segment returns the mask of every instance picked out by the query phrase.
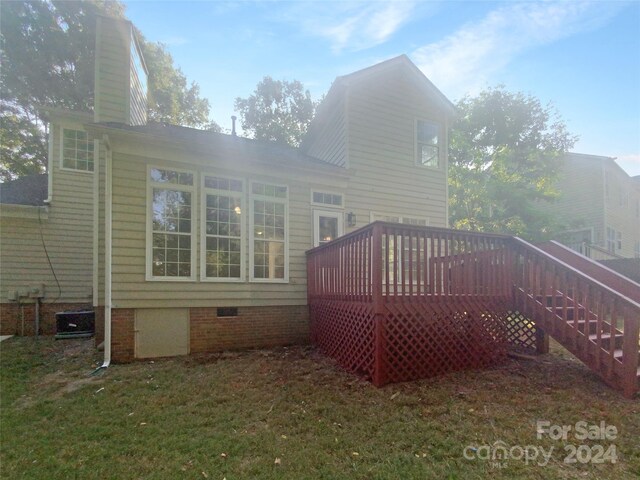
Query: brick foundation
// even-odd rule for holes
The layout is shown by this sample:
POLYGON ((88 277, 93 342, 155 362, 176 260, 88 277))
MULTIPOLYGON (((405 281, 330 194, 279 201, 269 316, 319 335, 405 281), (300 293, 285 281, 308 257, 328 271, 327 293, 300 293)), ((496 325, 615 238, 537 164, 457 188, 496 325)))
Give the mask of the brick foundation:
POLYGON ((135 309, 111 309, 111 360, 115 363, 123 363, 132 361, 135 357, 135 335, 134 331, 135 313, 135 309))
POLYGON ((238 316, 232 317, 217 317, 217 308, 190 308, 190 353, 199 353, 238 349, 271 347, 276 346, 305 343, 309 343, 309 325, 308 306, 238 307, 238 316))
MULTIPOLYGON (((0 335, 18 335, 33 336, 35 333, 35 303, 31 303, 19 305, 16 303, 2 303, 0 306, 0 335)), ((56 333, 56 328, 55 313, 69 310, 94 309, 90 304, 82 303, 42 303, 40 306, 40 334, 45 335, 52 335, 56 333)))
MULTIPOLYGON (((273 306, 271 307, 238 307, 238 317, 217 317, 217 308, 190 308, 190 353, 202 353, 251 348, 264 348, 284 345, 309 343, 308 306, 273 306)), ((131 362, 135 357, 135 309, 113 309, 111 314, 112 322, 112 331, 111 358, 114 363, 131 362)), ((96 316, 96 345, 103 336, 103 326, 97 326, 103 322, 104 308, 98 308, 96 316)))

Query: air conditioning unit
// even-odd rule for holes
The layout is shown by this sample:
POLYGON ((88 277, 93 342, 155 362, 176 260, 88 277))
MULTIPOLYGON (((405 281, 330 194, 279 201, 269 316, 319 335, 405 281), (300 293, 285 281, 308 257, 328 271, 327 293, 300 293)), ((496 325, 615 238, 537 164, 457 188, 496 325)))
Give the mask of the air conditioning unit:
POLYGON ((82 310, 78 311, 71 311, 59 312, 55 314, 56 318, 56 339, 77 338, 82 338, 94 336, 95 331, 95 312, 92 310, 82 310))

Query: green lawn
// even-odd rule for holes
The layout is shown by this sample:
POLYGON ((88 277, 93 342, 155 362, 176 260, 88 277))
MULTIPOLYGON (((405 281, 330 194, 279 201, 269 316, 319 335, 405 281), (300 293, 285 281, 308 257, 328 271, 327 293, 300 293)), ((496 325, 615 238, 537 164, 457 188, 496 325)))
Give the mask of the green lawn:
POLYGON ((378 389, 340 370, 331 360, 305 347, 140 362, 113 366, 97 376, 88 375, 102 359, 89 340, 55 341, 49 338, 13 338, 0 344, 0 422, 1 436, 0 471, 2 478, 67 479, 187 479, 304 478, 391 479, 502 479, 637 478, 640 473, 640 400, 627 400, 605 386, 583 366, 554 345, 553 353, 536 361, 510 359, 501 367, 483 371, 466 371, 442 377, 378 389), (572 431, 566 441, 536 438, 536 420, 545 420, 558 425, 574 425, 579 421, 616 426, 619 435, 613 440, 576 440, 572 431), (514 457, 498 464, 462 455, 466 446, 469 456, 477 456, 499 440, 517 457, 520 447, 554 449, 549 463, 544 467, 514 457), (565 464, 566 444, 582 445, 583 456, 614 443, 618 459, 616 463, 565 464))

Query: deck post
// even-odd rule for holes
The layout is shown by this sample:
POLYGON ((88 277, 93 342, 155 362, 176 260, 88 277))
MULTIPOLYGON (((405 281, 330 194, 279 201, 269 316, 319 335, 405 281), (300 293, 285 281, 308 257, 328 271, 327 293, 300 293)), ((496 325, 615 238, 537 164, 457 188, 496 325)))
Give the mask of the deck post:
POLYGON ((386 373, 384 365, 384 352, 385 348, 384 341, 384 321, 385 317, 384 306, 382 291, 382 262, 383 258, 382 243, 382 236, 383 230, 381 224, 377 223, 373 225, 372 234, 372 254, 371 268, 373 311, 374 333, 374 365, 373 384, 377 387, 383 386, 386 382, 386 373))
POLYGON ((541 328, 536 324, 535 340, 536 350, 536 354, 545 354, 549 353, 549 335, 541 328))
POLYGON ((624 396, 631 399, 637 390, 638 392, 638 374, 640 371, 639 365, 640 355, 638 347, 638 341, 640 334, 640 322, 638 318, 634 316, 632 312, 628 310, 624 312, 623 323, 623 327, 624 335, 622 348, 623 352, 623 372, 622 387, 624 396))

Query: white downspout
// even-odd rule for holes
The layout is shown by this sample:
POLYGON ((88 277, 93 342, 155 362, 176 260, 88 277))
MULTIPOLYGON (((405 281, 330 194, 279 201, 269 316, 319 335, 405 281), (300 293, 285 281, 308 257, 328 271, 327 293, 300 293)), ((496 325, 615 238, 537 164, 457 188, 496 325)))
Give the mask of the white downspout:
POLYGON ((112 282, 111 274, 112 260, 112 152, 108 137, 105 135, 103 138, 106 149, 105 160, 105 308, 104 341, 104 360, 103 365, 99 368, 106 368, 110 365, 111 359, 111 334, 112 282))
POLYGON ((99 140, 95 138, 94 143, 94 169, 93 188, 94 192, 93 205, 93 242, 92 287, 93 307, 96 308, 99 306, 99 224, 100 178, 100 160, 101 144, 99 140))

